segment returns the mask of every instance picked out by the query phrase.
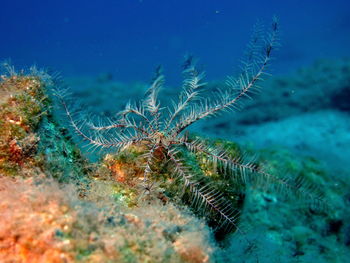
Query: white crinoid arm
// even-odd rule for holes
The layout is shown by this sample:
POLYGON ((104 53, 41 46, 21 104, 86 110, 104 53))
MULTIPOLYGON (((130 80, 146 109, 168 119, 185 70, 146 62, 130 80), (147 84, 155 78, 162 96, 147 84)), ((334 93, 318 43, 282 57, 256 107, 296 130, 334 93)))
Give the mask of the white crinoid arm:
POLYGON ((173 102, 173 110, 170 112, 169 117, 166 123, 165 130, 168 130, 176 117, 183 111, 187 109, 191 102, 197 99, 200 93, 200 89, 204 87, 208 83, 202 82, 205 76, 205 72, 198 72, 194 65, 190 64, 183 72, 185 78, 183 82, 183 89, 179 97, 179 101, 177 103, 173 102))
POLYGON ((124 116, 123 118, 117 121, 113 121, 109 119, 107 119, 103 124, 101 120, 97 125, 95 123, 91 122, 88 123, 89 128, 96 131, 101 131, 101 132, 113 130, 115 129, 123 131, 126 129, 130 129, 142 134, 145 136, 150 136, 151 131, 145 126, 144 122, 139 122, 141 123, 137 124, 135 119, 124 116))
POLYGON ((149 179, 150 175, 153 173, 152 169, 152 165, 155 157, 154 156, 154 151, 156 150, 157 146, 157 144, 153 144, 142 156, 145 160, 146 162, 144 168, 143 183, 144 187, 149 187, 150 180, 149 179))
POLYGON ((72 127, 75 133, 85 141, 87 142, 92 149, 103 148, 113 148, 118 150, 122 148, 126 147, 131 144, 144 140, 148 140, 147 136, 141 136, 137 133, 126 135, 121 134, 115 131, 112 136, 106 137, 98 130, 91 129, 87 123, 87 120, 82 118, 74 118, 73 113, 70 111, 65 98, 64 92, 55 90, 54 94, 59 100, 72 127))
POLYGON ((182 180, 186 189, 188 189, 192 196, 192 205, 196 208, 203 208, 215 213, 220 218, 220 222, 221 227, 225 227, 226 230, 229 231, 234 228, 239 231, 241 230, 238 227, 237 219, 239 212, 233 208, 229 201, 225 200, 222 193, 216 190, 208 184, 202 184, 194 179, 194 177, 183 164, 183 160, 181 160, 176 157, 177 153, 174 149, 168 150, 168 157, 172 164, 175 176, 182 180))
POLYGON ((262 186, 265 188, 272 187, 287 195, 292 194, 296 194, 301 198, 309 200, 312 204, 319 205, 323 204, 322 199, 322 195, 314 185, 309 184, 300 176, 294 179, 293 178, 281 177, 274 175, 266 171, 263 166, 255 164, 254 160, 247 161, 242 157, 240 156, 232 158, 224 149, 220 149, 216 147, 211 147, 207 145, 202 141, 198 139, 192 142, 187 141, 186 139, 182 138, 178 143, 184 145, 190 151, 194 153, 203 153, 214 163, 220 163, 225 173, 232 174, 238 174, 241 181, 245 184, 254 181, 258 186, 262 186))
POLYGON ((146 114, 144 105, 141 102, 139 105, 135 103, 136 104, 131 104, 130 102, 126 105, 125 109, 119 112, 118 115, 121 116, 120 122, 122 122, 131 114, 140 118, 141 120, 142 125, 145 125, 150 126, 152 121, 150 120, 146 114))
POLYGON ((147 92, 148 96, 146 97, 145 104, 148 110, 152 115, 157 113, 159 110, 160 104, 159 106, 158 98, 158 94, 161 87, 163 86, 164 82, 164 76, 162 75, 160 75, 155 78, 147 92))
POLYGON ((271 52, 277 46, 278 24, 277 19, 274 19, 272 25, 271 30, 261 41, 256 41, 251 44, 254 48, 252 55, 248 58, 244 64, 243 71, 237 78, 229 77, 225 84, 229 87, 225 92, 220 91, 215 95, 216 99, 212 100, 208 99, 201 100, 198 105, 193 105, 190 111, 185 115, 181 119, 173 130, 173 134, 177 135, 189 126, 199 120, 216 114, 223 111, 232 110, 239 108, 239 101, 244 97, 250 98, 250 93, 253 93, 258 87, 257 83, 266 74, 266 70, 271 60, 271 52), (260 47, 260 42, 262 43, 259 54, 258 55, 256 46, 260 47))
POLYGON ((143 104, 145 108, 150 114, 152 117, 152 121, 151 119, 150 125, 155 132, 159 131, 160 106, 160 102, 158 100, 158 96, 159 90, 163 87, 164 83, 164 76, 160 73, 161 69, 159 68, 158 67, 156 74, 156 75, 150 87, 146 93, 146 98, 143 102, 143 104))

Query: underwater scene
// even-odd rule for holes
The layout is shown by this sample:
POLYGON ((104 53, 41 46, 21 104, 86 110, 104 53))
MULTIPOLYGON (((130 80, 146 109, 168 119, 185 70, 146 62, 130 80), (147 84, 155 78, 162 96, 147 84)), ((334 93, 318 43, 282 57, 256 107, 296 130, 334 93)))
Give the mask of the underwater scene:
POLYGON ((347 0, 271 0, 267 1, 209 0, 140 0, 60 1, 1 1, 0 82, 0 263, 50 262, 185 263, 295 263, 316 262, 350 263, 350 4, 347 0))

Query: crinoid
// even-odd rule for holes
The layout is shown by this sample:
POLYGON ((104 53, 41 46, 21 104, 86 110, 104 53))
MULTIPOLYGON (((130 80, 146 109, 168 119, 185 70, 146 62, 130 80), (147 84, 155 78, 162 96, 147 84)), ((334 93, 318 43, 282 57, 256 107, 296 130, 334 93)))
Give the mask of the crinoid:
POLYGON ((184 67, 185 78, 179 100, 170 107, 162 108, 158 99, 158 93, 164 83, 164 78, 159 69, 142 101, 132 104, 128 103, 125 109, 118 114, 115 120, 107 120, 106 123, 93 124, 85 119, 81 118, 76 119, 70 110, 62 94, 58 94, 70 122, 75 132, 93 148, 111 149, 120 152, 133 145, 144 145, 147 150, 142 156, 144 160, 144 171, 141 183, 146 191, 150 191, 156 177, 154 168, 156 162, 164 162, 170 170, 169 173, 176 182, 181 182, 194 207, 199 207, 215 215, 219 224, 229 231, 237 229, 237 212, 221 191, 219 191, 211 184, 199 179, 183 157, 184 151, 203 155, 222 170, 226 175, 245 183, 252 178, 257 181, 272 183, 288 191, 308 193, 298 182, 291 182, 268 173, 262 166, 250 161, 243 160, 240 156, 233 157, 224 149, 214 148, 200 139, 191 140, 184 134, 184 130, 198 121, 226 111, 237 110, 241 105, 240 101, 258 90, 258 83, 267 74, 266 70, 271 60, 271 54, 277 44, 278 24, 275 18, 270 29, 267 34, 259 27, 255 30, 240 74, 236 77, 228 77, 225 90, 221 89, 205 98, 202 92, 206 84, 203 80, 205 74, 198 71, 191 59, 187 60, 184 67))

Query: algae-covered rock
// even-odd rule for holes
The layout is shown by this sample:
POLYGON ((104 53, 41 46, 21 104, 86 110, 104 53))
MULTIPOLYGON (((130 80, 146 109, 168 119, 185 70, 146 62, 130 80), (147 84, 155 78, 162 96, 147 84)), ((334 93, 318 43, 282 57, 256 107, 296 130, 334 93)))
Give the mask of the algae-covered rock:
MULTIPOLYGON (((303 199, 297 193, 284 188, 273 180, 264 181, 251 174, 243 175, 242 171, 230 172, 218 163, 213 163, 205 154, 180 151, 179 156, 191 172, 191 176, 201 178, 200 183, 207 184, 218 190, 233 207, 241 212, 237 219, 238 227, 249 225, 251 230, 240 229, 238 235, 227 235, 222 249, 217 248, 212 227, 220 227, 220 221, 216 214, 199 209, 190 209, 193 197, 173 175, 167 164, 158 156, 152 164, 152 184, 149 189, 144 186, 145 147, 143 143, 127 147, 118 153, 109 152, 96 163, 89 163, 71 139, 70 132, 55 118, 51 102, 46 95, 55 83, 46 73, 33 70, 27 73, 3 75, 0 84, 0 198, 1 202, 0 209, 0 261, 67 262, 254 262, 279 262, 309 262, 313 258, 320 262, 341 262, 349 254, 349 182, 335 177, 315 158, 296 155, 284 149, 272 148, 260 151, 259 157, 253 160, 248 157, 256 150, 223 140, 201 138, 208 146, 225 149, 227 155, 233 158, 249 160, 251 167, 287 180, 291 187, 310 190, 317 186, 324 196, 321 203, 303 199), (274 259, 269 258, 267 251, 273 251, 274 259)), ((188 140, 195 140, 200 137, 192 135, 188 140)))
POLYGON ((0 197, 1 201, 0 212, 0 261, 23 262, 192 262, 211 262, 215 246, 212 241, 212 233, 202 220, 198 219, 188 210, 174 205, 170 202, 163 202, 157 197, 153 199, 140 199, 140 189, 134 188, 139 179, 141 162, 134 163, 135 157, 142 153, 142 149, 125 152, 117 156, 106 155, 101 162, 94 164, 87 162, 76 145, 72 141, 68 131, 54 117, 51 102, 46 95, 56 83, 45 73, 34 69, 26 73, 17 73, 13 70, 10 74, 3 76, 0 84, 2 97, 0 112, 1 116, 0 129, 1 154, 0 171, 0 197))
POLYGON ((0 85, 1 99, 0 104, 0 173, 7 175, 14 175, 20 172, 20 168, 27 169, 36 165, 37 161, 35 157, 37 146, 40 139, 35 132, 45 111, 46 103, 47 99, 43 93, 43 88, 44 84, 39 77, 35 76, 17 75, 1 76, 0 85))
MULTIPOLYGON (((71 185, 61 186, 52 180, 14 179, 4 177, 0 179, 0 197, 2 201, 0 208, 0 238, 1 242, 0 261, 5 262, 145 262, 187 262, 191 263, 210 262, 215 248, 209 230, 203 221, 197 219, 185 210, 181 210, 170 204, 165 206, 161 204, 144 205, 137 208, 128 209, 114 202, 107 196, 96 201, 93 196, 87 197, 90 202, 79 200, 75 187, 71 185)), ((86 192, 88 196, 92 193, 86 192)))
MULTIPOLYGON (((150 187, 145 186, 144 177, 147 160, 144 155, 147 149, 143 143, 127 146, 120 152, 115 154, 111 153, 106 154, 98 164, 98 168, 93 172, 95 180, 113 185, 114 193, 111 193, 117 200, 122 201, 128 206, 135 206, 141 201, 151 203, 155 201, 160 201, 165 204, 170 202, 174 202, 181 206, 187 204, 197 216, 206 218, 207 223, 218 230, 222 227, 222 218, 214 212, 207 211, 206 207, 194 207, 192 203, 195 199, 195 197, 173 173, 172 169, 169 168, 168 163, 163 161, 161 156, 153 159, 151 168, 152 172, 149 176, 153 181, 150 187)), ((231 206, 238 210, 240 209, 244 200, 244 195, 245 187, 239 175, 240 171, 234 176, 223 167, 213 163, 205 154, 194 154, 189 152, 184 150, 178 153, 181 159, 185 160, 185 164, 191 172, 192 178, 199 181, 204 185, 211 185, 212 188, 220 192, 221 198, 227 200, 231 206)), ((233 158, 238 158, 242 157, 242 153, 238 145, 232 142, 217 139, 213 140, 208 140, 205 142, 215 147, 221 147, 225 149, 227 154, 233 158)), ((223 229, 221 234, 229 234, 231 231, 223 229)), ((200 138, 196 136, 192 136, 191 141, 200 138)), ((239 221, 237 215, 237 227, 239 221)))
POLYGON ((83 181, 86 176, 86 163, 79 150, 70 140, 65 129, 59 125, 53 116, 52 103, 47 94, 56 83, 48 74, 35 68, 31 68, 28 72, 23 72, 17 73, 12 67, 7 66, 8 71, 1 76, 0 85, 0 92, 1 96, 0 105, 0 174, 7 176, 33 176, 37 174, 44 173, 51 176, 57 177, 59 181, 65 181, 74 180, 78 183, 83 181))
MULTIPOLYGON (((322 199, 316 203, 312 200, 301 198, 294 194, 284 194, 274 188, 266 189, 252 185, 247 187, 246 196, 241 218, 250 228, 245 236, 255 244, 255 252, 249 255, 245 254, 244 260, 232 261, 236 262, 255 262, 257 256, 260 262, 345 262, 350 254, 350 250, 347 242, 346 233, 350 210, 344 195, 348 192, 349 183, 341 178, 334 177, 322 163, 311 157, 297 155, 283 148, 271 148, 260 151, 259 161, 267 163, 271 170, 281 171, 285 174, 292 173, 297 178, 302 178, 304 184, 311 188, 318 188, 318 192, 322 193, 322 199), (264 253, 267 248, 272 253, 264 253)), ((227 252, 237 258, 241 258, 241 251, 250 247, 246 244, 240 249, 241 245, 237 243, 237 239, 231 239, 231 243, 224 254, 224 260, 227 252)))

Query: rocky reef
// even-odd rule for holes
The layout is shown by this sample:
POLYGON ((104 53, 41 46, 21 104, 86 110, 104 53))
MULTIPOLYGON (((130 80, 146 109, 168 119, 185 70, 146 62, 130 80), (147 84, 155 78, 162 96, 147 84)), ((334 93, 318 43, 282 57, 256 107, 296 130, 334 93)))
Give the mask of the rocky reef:
MULTIPOLYGON (((157 171, 160 178, 166 178, 157 185, 157 190, 147 195, 138 185, 143 173, 142 147, 131 147, 118 154, 111 152, 104 154, 96 163, 86 159, 72 138, 69 131, 56 116, 50 91, 57 83, 50 75, 34 68, 24 72, 17 72, 11 67, 7 67, 0 82, 0 262, 194 262, 316 262, 345 262, 350 255, 349 179, 337 176, 323 162, 306 155, 301 155, 281 147, 262 147, 255 161, 256 165, 262 164, 277 173, 293 174, 297 178, 302 178, 305 184, 316 187, 323 195, 322 202, 316 204, 289 194, 285 195, 276 189, 254 181, 244 184, 236 184, 228 178, 223 177, 220 169, 207 161, 205 156, 188 153, 184 158, 189 166, 204 172, 207 180, 227 196, 233 206, 241 211, 239 221, 241 233, 215 233, 215 216, 202 213, 186 206, 186 192, 180 197, 171 193, 181 191, 161 165, 157 171)), ((258 151, 250 145, 243 146, 226 140, 207 138, 208 144, 222 146, 233 156, 252 155, 258 151)), ((310 71, 301 81, 308 82, 311 77, 310 71)), ((280 79, 275 80, 277 86, 283 86, 280 79)), ((347 112, 346 107, 341 106, 339 110, 347 112)), ((195 139, 197 135, 191 133, 190 138, 195 139)), ((333 98, 327 105, 334 105, 333 98)), ((331 74, 331 69, 324 71, 331 74)))
POLYGON ((1 243, 0 258, 2 262, 169 262, 209 262, 214 251, 209 230, 204 222, 192 216, 190 212, 181 210, 170 204, 166 206, 160 204, 144 205, 130 210, 112 198, 115 190, 108 185, 98 182, 90 184, 90 189, 83 199, 76 194, 79 190, 70 185, 60 185, 54 180, 33 178, 25 179, 4 177, 0 178, 1 188, 0 194, 2 201, 0 209, 1 215, 0 219, 1 225, 0 233, 1 243))
POLYGON ((137 190, 127 186, 129 182, 122 180, 126 170, 128 176, 137 176, 132 164, 127 162, 126 156, 119 156, 116 160, 108 154, 100 163, 94 164, 90 163, 83 157, 78 148, 72 141, 68 131, 57 120, 53 115, 52 103, 47 96, 53 85, 57 85, 49 75, 33 68, 27 72, 16 72, 11 66, 2 77, 0 85, 1 94, 0 123, 1 158, 0 163, 0 195, 2 199, 0 209, 0 261, 5 262, 211 262, 215 249, 212 232, 202 219, 195 217, 191 211, 168 202, 166 204, 157 198, 151 201, 137 200, 137 190))

